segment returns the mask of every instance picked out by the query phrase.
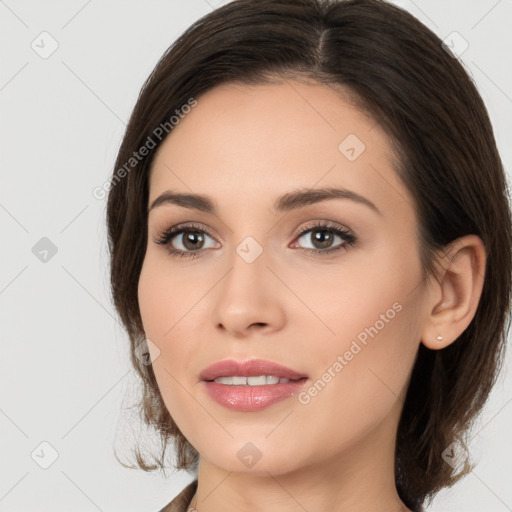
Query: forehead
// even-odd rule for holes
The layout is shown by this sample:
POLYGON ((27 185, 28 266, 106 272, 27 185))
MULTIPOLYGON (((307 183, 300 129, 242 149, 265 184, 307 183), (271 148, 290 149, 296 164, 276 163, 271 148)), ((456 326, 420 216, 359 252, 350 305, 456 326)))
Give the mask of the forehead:
POLYGON ((408 194, 393 169, 396 163, 390 142, 380 126, 354 106, 342 89, 335 90, 324 85, 287 81, 282 83, 257 85, 225 84, 214 88, 197 98, 197 105, 184 114, 158 149, 150 174, 150 200, 169 188, 212 195, 221 201, 243 197, 245 202, 265 197, 272 198, 291 188, 341 186, 361 192, 381 203, 396 201, 408 194))

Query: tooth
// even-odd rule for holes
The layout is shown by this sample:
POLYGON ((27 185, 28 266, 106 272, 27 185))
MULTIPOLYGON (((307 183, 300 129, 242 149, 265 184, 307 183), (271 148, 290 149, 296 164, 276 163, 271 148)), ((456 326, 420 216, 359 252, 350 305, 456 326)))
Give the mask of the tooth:
POLYGON ((280 378, 276 376, 264 375, 258 376, 252 376, 248 377, 242 376, 230 376, 218 377, 214 379, 215 382, 220 383, 226 385, 246 385, 253 386, 270 385, 274 385, 280 383, 286 383, 291 381, 287 378, 280 378))
POLYGON ((263 375, 259 376, 255 376, 247 377, 247 384, 252 386, 265 385, 267 384, 267 377, 263 375))
POLYGON ((232 377, 219 377, 213 380, 216 382, 223 384, 232 385, 232 377))

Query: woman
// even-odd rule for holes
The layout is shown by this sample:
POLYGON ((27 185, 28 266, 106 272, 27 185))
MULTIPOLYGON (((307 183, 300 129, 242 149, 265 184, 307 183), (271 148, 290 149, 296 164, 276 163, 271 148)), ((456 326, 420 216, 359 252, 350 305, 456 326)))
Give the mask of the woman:
POLYGON ((145 421, 160 433, 163 451, 153 465, 137 452, 138 466, 146 470, 163 468, 166 443, 175 442, 177 468, 190 470, 198 477, 163 510, 268 510, 419 511, 440 491, 471 471, 464 436, 489 395, 502 362, 510 304, 511 218, 505 177, 485 105, 461 64, 439 38, 408 13, 379 0, 236 0, 195 22, 162 57, 141 91, 117 158, 108 199, 108 222, 113 300, 130 338, 132 361, 145 386, 141 406, 145 421))

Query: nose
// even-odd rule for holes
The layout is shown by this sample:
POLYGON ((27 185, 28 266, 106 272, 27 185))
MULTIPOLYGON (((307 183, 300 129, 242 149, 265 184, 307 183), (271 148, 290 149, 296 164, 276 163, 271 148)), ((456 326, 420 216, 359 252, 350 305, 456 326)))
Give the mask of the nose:
POLYGON ((282 284, 272 271, 267 266, 268 260, 265 249, 253 262, 235 251, 231 260, 231 267, 217 286, 213 316, 214 326, 218 329, 239 338, 249 336, 253 333, 268 334, 282 328, 285 321, 284 301, 286 297, 285 290, 282 284))

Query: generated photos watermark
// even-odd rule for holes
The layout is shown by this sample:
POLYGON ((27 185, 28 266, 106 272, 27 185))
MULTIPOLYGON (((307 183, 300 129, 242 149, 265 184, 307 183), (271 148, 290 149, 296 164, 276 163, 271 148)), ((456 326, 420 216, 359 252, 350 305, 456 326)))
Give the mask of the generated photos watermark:
POLYGON ((141 161, 156 147, 158 142, 161 142, 170 131, 178 125, 181 119, 191 112, 192 108, 197 107, 198 101, 191 96, 181 108, 175 110, 175 115, 170 116, 169 120, 161 123, 157 126, 147 138, 144 144, 138 150, 133 152, 132 156, 116 171, 110 179, 106 181, 100 186, 96 186, 92 191, 94 198, 100 200, 104 199, 110 189, 118 183, 141 161))
POLYGON ((300 392, 297 396, 299 403, 303 405, 309 404, 313 397, 317 396, 349 363, 358 354, 368 345, 369 337, 373 339, 404 307, 396 300, 391 308, 387 309, 385 313, 381 313, 378 320, 376 320, 372 326, 366 328, 360 332, 352 342, 349 349, 344 352, 343 355, 338 355, 332 365, 327 368, 320 378, 315 381, 309 388, 300 392))

